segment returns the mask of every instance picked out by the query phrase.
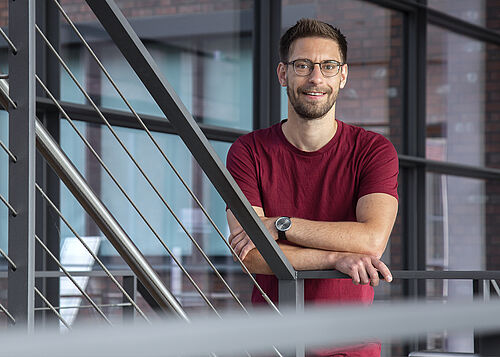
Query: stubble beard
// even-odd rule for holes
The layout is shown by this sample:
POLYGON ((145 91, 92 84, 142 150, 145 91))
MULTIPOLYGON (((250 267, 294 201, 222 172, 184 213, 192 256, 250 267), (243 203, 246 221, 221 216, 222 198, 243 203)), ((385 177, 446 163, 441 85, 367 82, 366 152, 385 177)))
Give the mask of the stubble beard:
POLYGON ((331 109, 335 103, 338 95, 338 90, 334 93, 330 90, 320 90, 326 92, 327 97, 327 101, 323 103, 310 103, 304 100, 302 100, 298 97, 306 90, 310 90, 314 89, 312 88, 301 87, 297 88, 297 92, 294 92, 287 83, 287 95, 292 106, 297 114, 302 118, 308 120, 313 120, 321 118, 325 116, 331 109))

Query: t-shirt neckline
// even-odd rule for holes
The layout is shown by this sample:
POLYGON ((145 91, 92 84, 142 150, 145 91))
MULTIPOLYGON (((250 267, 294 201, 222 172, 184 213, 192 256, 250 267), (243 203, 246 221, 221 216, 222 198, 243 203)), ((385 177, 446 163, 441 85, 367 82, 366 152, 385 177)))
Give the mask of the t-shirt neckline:
POLYGON ((284 144, 287 148, 295 153, 306 156, 314 156, 323 154, 331 149, 338 141, 340 136, 343 129, 343 122, 339 120, 335 119, 337 123, 337 129, 335 134, 333 138, 326 144, 318 150, 310 152, 301 150, 290 143, 284 134, 282 128, 283 123, 285 123, 288 119, 283 119, 277 126, 278 135, 280 139, 284 144))

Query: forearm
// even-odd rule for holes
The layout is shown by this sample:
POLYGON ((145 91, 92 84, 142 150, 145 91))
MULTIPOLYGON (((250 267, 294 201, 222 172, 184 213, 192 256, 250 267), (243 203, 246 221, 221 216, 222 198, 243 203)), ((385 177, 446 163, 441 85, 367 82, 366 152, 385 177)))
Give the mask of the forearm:
POLYGON ((357 253, 364 254, 380 258, 383 253, 396 218, 398 205, 397 200, 388 194, 368 194, 359 199, 356 208, 356 221, 329 222, 313 221, 296 218, 292 218, 292 224, 290 230, 286 232, 287 239, 296 244, 307 247, 333 251, 357 253))
POLYGON ((306 247, 330 251, 349 252, 370 255, 380 257, 385 249, 389 232, 382 232, 366 223, 356 222, 329 222, 313 221, 297 218, 292 218, 292 226, 286 233, 287 240, 296 244, 306 247))
MULTIPOLYGON (((278 244, 287 258, 293 266, 295 270, 315 270, 334 269, 335 258, 337 253, 329 251, 311 248, 298 247, 286 243, 278 242, 278 244)), ((258 250, 254 248, 247 255, 243 261, 251 273, 273 275, 272 271, 258 250)))

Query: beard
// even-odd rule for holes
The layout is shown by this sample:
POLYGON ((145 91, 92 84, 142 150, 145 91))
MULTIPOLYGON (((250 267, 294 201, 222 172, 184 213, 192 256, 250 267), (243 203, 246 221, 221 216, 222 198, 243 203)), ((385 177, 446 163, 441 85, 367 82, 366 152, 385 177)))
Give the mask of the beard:
POLYGON ((335 103, 338 95, 338 90, 334 92, 330 89, 326 89, 310 87, 299 87, 296 92, 291 89, 287 82, 287 94, 288 98, 294 109, 297 114, 304 119, 311 120, 318 119, 325 116, 331 109, 335 103), (300 98, 301 94, 308 90, 314 90, 324 92, 326 93, 327 98, 326 102, 320 103, 312 103, 300 98))

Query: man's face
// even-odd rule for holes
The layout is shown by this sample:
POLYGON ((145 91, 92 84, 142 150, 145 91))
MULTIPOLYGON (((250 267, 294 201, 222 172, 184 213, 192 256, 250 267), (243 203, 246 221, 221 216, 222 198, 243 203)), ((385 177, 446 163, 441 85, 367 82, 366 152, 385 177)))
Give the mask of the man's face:
MULTIPOLYGON (((347 66, 344 64, 336 76, 330 77, 324 77, 320 70, 319 65, 315 65, 311 74, 307 76, 298 76, 294 71, 292 64, 288 65, 280 64, 278 71, 279 80, 282 85, 286 85, 289 101, 295 112, 304 119, 311 120, 321 118, 328 114, 332 109, 336 101, 339 90, 344 87, 347 77, 347 66)), ((290 48, 289 57, 289 62, 299 59, 308 59, 314 62, 320 62, 328 60, 334 60, 341 63, 341 57, 338 45, 334 40, 330 39, 313 37, 299 39, 293 42, 290 48)))

